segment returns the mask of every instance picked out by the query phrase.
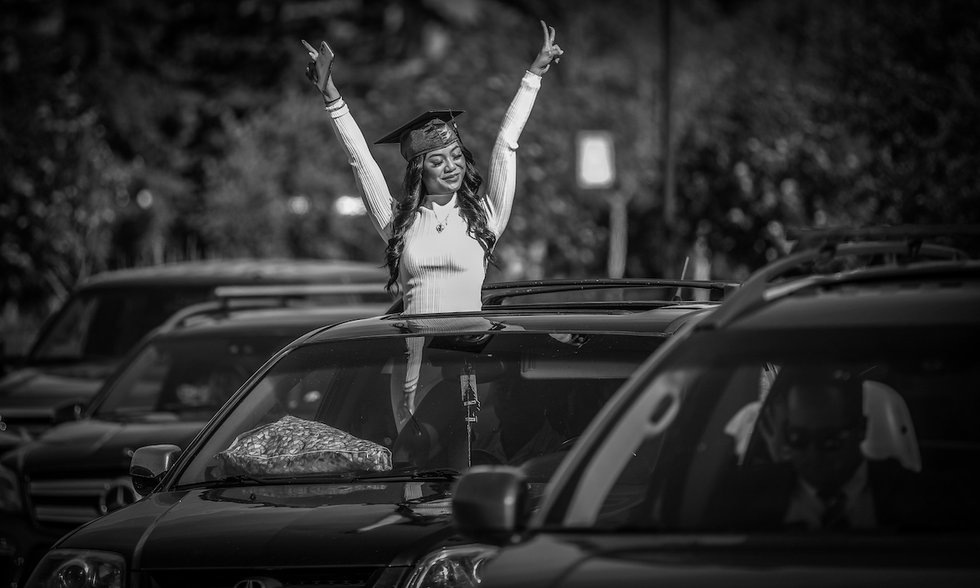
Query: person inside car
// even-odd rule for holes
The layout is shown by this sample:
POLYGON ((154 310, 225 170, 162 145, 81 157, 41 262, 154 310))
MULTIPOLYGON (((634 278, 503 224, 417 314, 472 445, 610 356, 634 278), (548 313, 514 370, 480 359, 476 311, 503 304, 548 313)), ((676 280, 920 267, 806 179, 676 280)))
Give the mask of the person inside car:
POLYGON ((769 463, 749 465, 741 469, 732 494, 741 504, 728 504, 728 513, 737 528, 746 525, 786 529, 815 530, 879 529, 888 527, 929 524, 920 476, 891 455, 882 459, 868 459, 866 441, 869 419, 865 412, 865 381, 847 369, 785 367, 778 375, 760 415, 757 429, 765 443, 769 463))
POLYGON ((774 398, 772 409, 776 420, 783 428, 778 434, 785 454, 798 476, 784 515, 784 522, 790 525, 802 525, 808 528, 873 528, 876 524, 876 511, 869 481, 869 463, 862 453, 861 446, 867 423, 863 410, 861 382, 846 372, 812 374, 812 378, 795 377, 782 394, 774 398))

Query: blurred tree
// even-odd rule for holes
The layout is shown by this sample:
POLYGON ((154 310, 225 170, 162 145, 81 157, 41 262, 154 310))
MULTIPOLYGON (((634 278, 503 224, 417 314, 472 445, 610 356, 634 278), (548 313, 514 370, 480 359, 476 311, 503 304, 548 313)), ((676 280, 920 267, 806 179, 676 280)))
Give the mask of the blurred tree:
MULTIPOLYGON (((978 126, 980 74, 980 4, 972 2, 844 2, 812 3, 764 1, 736 3, 734 12, 723 13, 711 41, 685 50, 678 90, 686 107, 678 113, 678 191, 682 210, 672 238, 691 244, 704 235, 715 261, 713 275, 738 278, 786 251, 786 227, 919 223, 977 223, 980 219, 977 185, 980 180, 980 154, 976 134, 962 131, 978 126)), ((661 213, 656 207, 638 212, 631 250, 648 251, 657 245, 657 236, 641 229, 657 222, 661 213)), ((650 263, 634 263, 635 273, 647 273, 650 263)), ((691 30, 682 23, 680 38, 691 30)))
MULTIPOLYGON (((662 66, 657 6, 646 0, 529 0, 275 0, 178 1, 106 0, 93 4, 58 0, 0 0, 0 306, 45 304, 87 273, 117 266, 205 256, 274 255, 362 258, 382 262, 383 245, 364 216, 350 216, 353 177, 303 71, 307 58, 298 39, 329 40, 338 55, 335 76, 369 140, 421 110, 439 107, 464 108, 463 136, 484 166, 501 117, 540 42, 539 17, 555 25, 566 56, 547 78, 520 144, 515 212, 490 278, 600 275, 605 269, 609 209, 602 196, 580 191, 574 180, 575 136, 579 130, 609 130, 616 137, 618 192, 631 197, 628 275, 664 275, 679 270, 670 250, 693 247, 713 261, 712 277, 737 278, 783 251, 787 226, 915 222, 978 222, 978 144, 979 4, 970 0, 785 2, 778 0, 698 0, 676 5, 672 124, 677 166, 678 223, 663 223, 659 73, 662 66)), ((394 191, 405 165, 393 148, 373 150, 394 191)))

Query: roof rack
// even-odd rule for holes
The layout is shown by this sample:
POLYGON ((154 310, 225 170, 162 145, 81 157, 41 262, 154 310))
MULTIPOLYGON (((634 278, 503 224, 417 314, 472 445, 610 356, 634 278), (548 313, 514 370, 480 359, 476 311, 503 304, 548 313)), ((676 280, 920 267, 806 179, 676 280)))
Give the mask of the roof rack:
MULTIPOLYGON (((620 290, 624 292, 633 289, 654 288, 673 289, 675 293, 666 298, 651 300, 644 298, 610 300, 614 302, 632 302, 637 303, 662 302, 675 302, 680 300, 678 294, 681 289, 690 289, 706 291, 711 299, 717 300, 725 297, 740 286, 733 282, 665 279, 633 279, 599 278, 597 279, 557 279, 501 282, 486 285, 483 289, 483 302, 485 306, 502 306, 509 300, 513 300, 521 297, 568 292, 613 291, 620 290)), ((581 301, 597 303, 611 302, 607 299, 581 301)))
POLYGON ((385 289, 385 284, 378 282, 367 282, 363 283, 331 284, 262 285, 226 286, 215 287, 214 294, 217 299, 273 298, 286 299, 299 299, 319 296, 352 294, 383 295, 390 298, 385 289))
POLYGON ((387 297, 382 283, 356 283, 354 284, 315 284, 236 286, 221 286, 214 289, 215 299, 187 306, 175 312, 160 326, 160 330, 172 330, 186 325, 190 319, 204 316, 215 317, 224 315, 233 310, 256 310, 286 307, 299 300, 314 300, 319 296, 377 294, 382 293, 387 297))
MULTIPOLYGON (((905 241, 911 246, 921 245, 925 239, 973 236, 980 236, 980 225, 960 224, 962 225, 904 225, 869 227, 789 228, 787 232, 788 239, 796 241, 795 250, 812 248, 832 243, 864 241, 905 241)), ((952 247, 947 247, 948 252, 958 258, 970 258, 966 252, 952 247)))
POLYGON ((771 263, 751 275, 732 296, 728 299, 707 319, 700 324, 698 328, 711 328, 724 325, 751 310, 804 288, 848 281, 858 281, 866 278, 881 279, 902 276, 917 276, 975 265, 957 249, 932 244, 872 241, 851 243, 828 243, 821 247, 804 250, 771 263), (876 262, 849 266, 843 261, 847 258, 873 258, 876 262))

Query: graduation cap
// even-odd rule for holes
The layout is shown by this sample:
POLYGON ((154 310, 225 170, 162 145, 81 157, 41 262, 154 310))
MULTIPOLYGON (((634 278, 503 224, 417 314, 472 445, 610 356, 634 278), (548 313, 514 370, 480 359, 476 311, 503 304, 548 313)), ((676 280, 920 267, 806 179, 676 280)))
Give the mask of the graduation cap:
POLYGON ((402 155, 408 162, 415 157, 437 149, 441 149, 459 141, 458 129, 455 123, 455 117, 466 112, 461 110, 431 110, 417 116, 397 129, 377 140, 374 144, 386 144, 390 143, 399 144, 402 155))

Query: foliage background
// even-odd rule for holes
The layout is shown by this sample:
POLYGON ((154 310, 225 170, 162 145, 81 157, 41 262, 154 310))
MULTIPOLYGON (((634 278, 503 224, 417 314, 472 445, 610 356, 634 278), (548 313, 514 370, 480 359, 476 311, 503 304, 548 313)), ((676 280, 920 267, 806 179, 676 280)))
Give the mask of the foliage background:
MULTIPOLYGON (((336 199, 356 194, 352 174, 303 71, 307 57, 298 39, 328 40, 338 55, 334 76, 369 140, 428 107, 464 108, 463 136, 480 161, 486 161, 497 127, 525 69, 540 45, 540 17, 554 25, 566 56, 547 76, 520 143, 515 215, 499 248, 490 279, 605 275, 610 197, 629 199, 627 276, 678 275, 684 256, 694 255, 714 278, 737 279, 786 250, 789 226, 978 222, 980 183, 980 3, 969 0, 694 0, 672 4, 671 141, 674 150, 677 214, 666 218, 662 136, 663 0, 405 0, 174 0, 0 0, 0 327, 8 333, 28 317, 40 317, 80 279, 100 270, 203 257, 268 256, 383 259, 383 245, 365 217, 339 215, 336 199), (593 128, 614 133, 618 183, 607 192, 583 190, 575 182, 575 136, 593 128)), ((394 149, 374 150, 394 190, 404 166, 394 149)))

